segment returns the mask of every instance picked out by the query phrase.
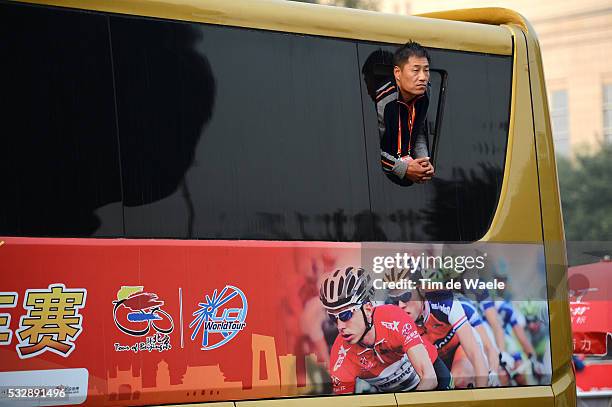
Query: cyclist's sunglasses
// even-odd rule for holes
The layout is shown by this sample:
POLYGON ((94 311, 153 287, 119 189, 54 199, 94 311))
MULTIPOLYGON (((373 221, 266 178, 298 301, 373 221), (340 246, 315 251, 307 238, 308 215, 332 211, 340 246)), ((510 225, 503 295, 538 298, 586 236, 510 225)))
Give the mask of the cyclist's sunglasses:
POLYGON ((400 301, 404 303, 411 301, 412 293, 411 291, 408 291, 398 296, 389 296, 386 302, 390 304, 399 305, 400 301))
POLYGON ((337 313, 328 313, 329 318, 332 322, 336 322, 338 318, 341 322, 345 322, 349 321, 352 317, 354 313, 360 307, 356 307, 351 309, 350 309, 337 313))

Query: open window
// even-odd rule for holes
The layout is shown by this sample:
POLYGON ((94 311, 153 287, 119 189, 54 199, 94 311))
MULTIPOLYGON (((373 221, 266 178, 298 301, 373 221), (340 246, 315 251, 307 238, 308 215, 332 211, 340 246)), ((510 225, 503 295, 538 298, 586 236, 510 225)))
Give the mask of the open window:
MULTIPOLYGON (((370 99, 375 104, 375 98, 376 92, 390 82, 394 82, 393 71, 393 53, 396 47, 379 47, 366 55, 365 60, 361 66, 362 78, 365 88, 370 99)), ((448 73, 444 69, 430 69, 429 104, 426 126, 428 139, 428 150, 433 160, 438 137, 440 133, 443 115, 444 105, 444 99, 448 73)), ((379 115, 383 112, 377 112, 379 115)))
POLYGON ((476 241, 484 235, 494 215, 501 188, 507 140, 512 74, 512 57, 437 49, 428 49, 431 58, 429 100, 427 127, 429 153, 436 171, 433 179, 423 184, 413 184, 408 187, 392 180, 381 170, 380 155, 380 132, 375 102, 371 91, 392 79, 392 56, 398 46, 385 44, 358 43, 359 67, 362 74, 362 102, 374 239, 378 241, 476 241), (372 66, 372 79, 368 79, 364 68, 369 62, 372 66))

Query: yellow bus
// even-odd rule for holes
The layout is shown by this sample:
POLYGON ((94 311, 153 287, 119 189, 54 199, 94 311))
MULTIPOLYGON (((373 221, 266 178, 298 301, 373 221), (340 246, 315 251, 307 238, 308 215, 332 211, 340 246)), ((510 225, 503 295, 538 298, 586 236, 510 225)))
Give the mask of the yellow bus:
POLYGON ((539 44, 532 26, 520 15, 507 9, 487 8, 402 16, 277 0, 111 0, 0 1, 3 111, 0 157, 4 188, 0 208, 0 405, 168 405, 210 403, 222 406, 273 405, 453 406, 576 405, 567 286, 567 265, 556 168, 539 44), (409 42, 426 49, 426 108, 422 126, 427 158, 436 172, 422 183, 400 182, 381 168, 382 140, 390 134, 379 90, 390 85, 402 98, 397 75, 398 48, 409 42), (420 387, 430 369, 435 369, 433 385, 420 387))

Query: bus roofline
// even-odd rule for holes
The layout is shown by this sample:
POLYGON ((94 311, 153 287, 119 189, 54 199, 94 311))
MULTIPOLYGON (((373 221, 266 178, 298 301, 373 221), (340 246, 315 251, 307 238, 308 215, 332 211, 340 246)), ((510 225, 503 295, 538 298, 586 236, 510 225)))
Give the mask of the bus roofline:
POLYGON ((526 32, 532 32, 531 25, 524 16, 514 10, 498 7, 486 7, 482 8, 475 8, 451 10, 426 13, 414 15, 414 16, 446 20, 469 22, 481 24, 494 25, 506 25, 513 24, 519 26, 526 32))
POLYGON ((415 16, 392 14, 339 7, 279 0, 115 0, 19 0, 19 2, 145 17, 275 31, 355 40, 372 41, 393 44, 403 44, 410 38, 427 47, 503 55, 512 55, 512 42, 506 29, 485 24, 465 24, 461 21, 446 21, 422 18, 415 16))

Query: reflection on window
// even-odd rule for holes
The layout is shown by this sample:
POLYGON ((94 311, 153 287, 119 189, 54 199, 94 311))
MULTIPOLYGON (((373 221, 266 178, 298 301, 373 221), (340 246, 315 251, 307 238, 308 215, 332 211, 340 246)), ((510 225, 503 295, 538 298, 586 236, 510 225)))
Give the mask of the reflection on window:
POLYGON ((612 84, 607 84, 603 86, 603 140, 608 143, 612 143, 612 84))
POLYGON ((551 108, 552 128, 556 154, 567 155, 570 153, 569 135, 568 104, 567 90, 558 90, 551 93, 551 108))

